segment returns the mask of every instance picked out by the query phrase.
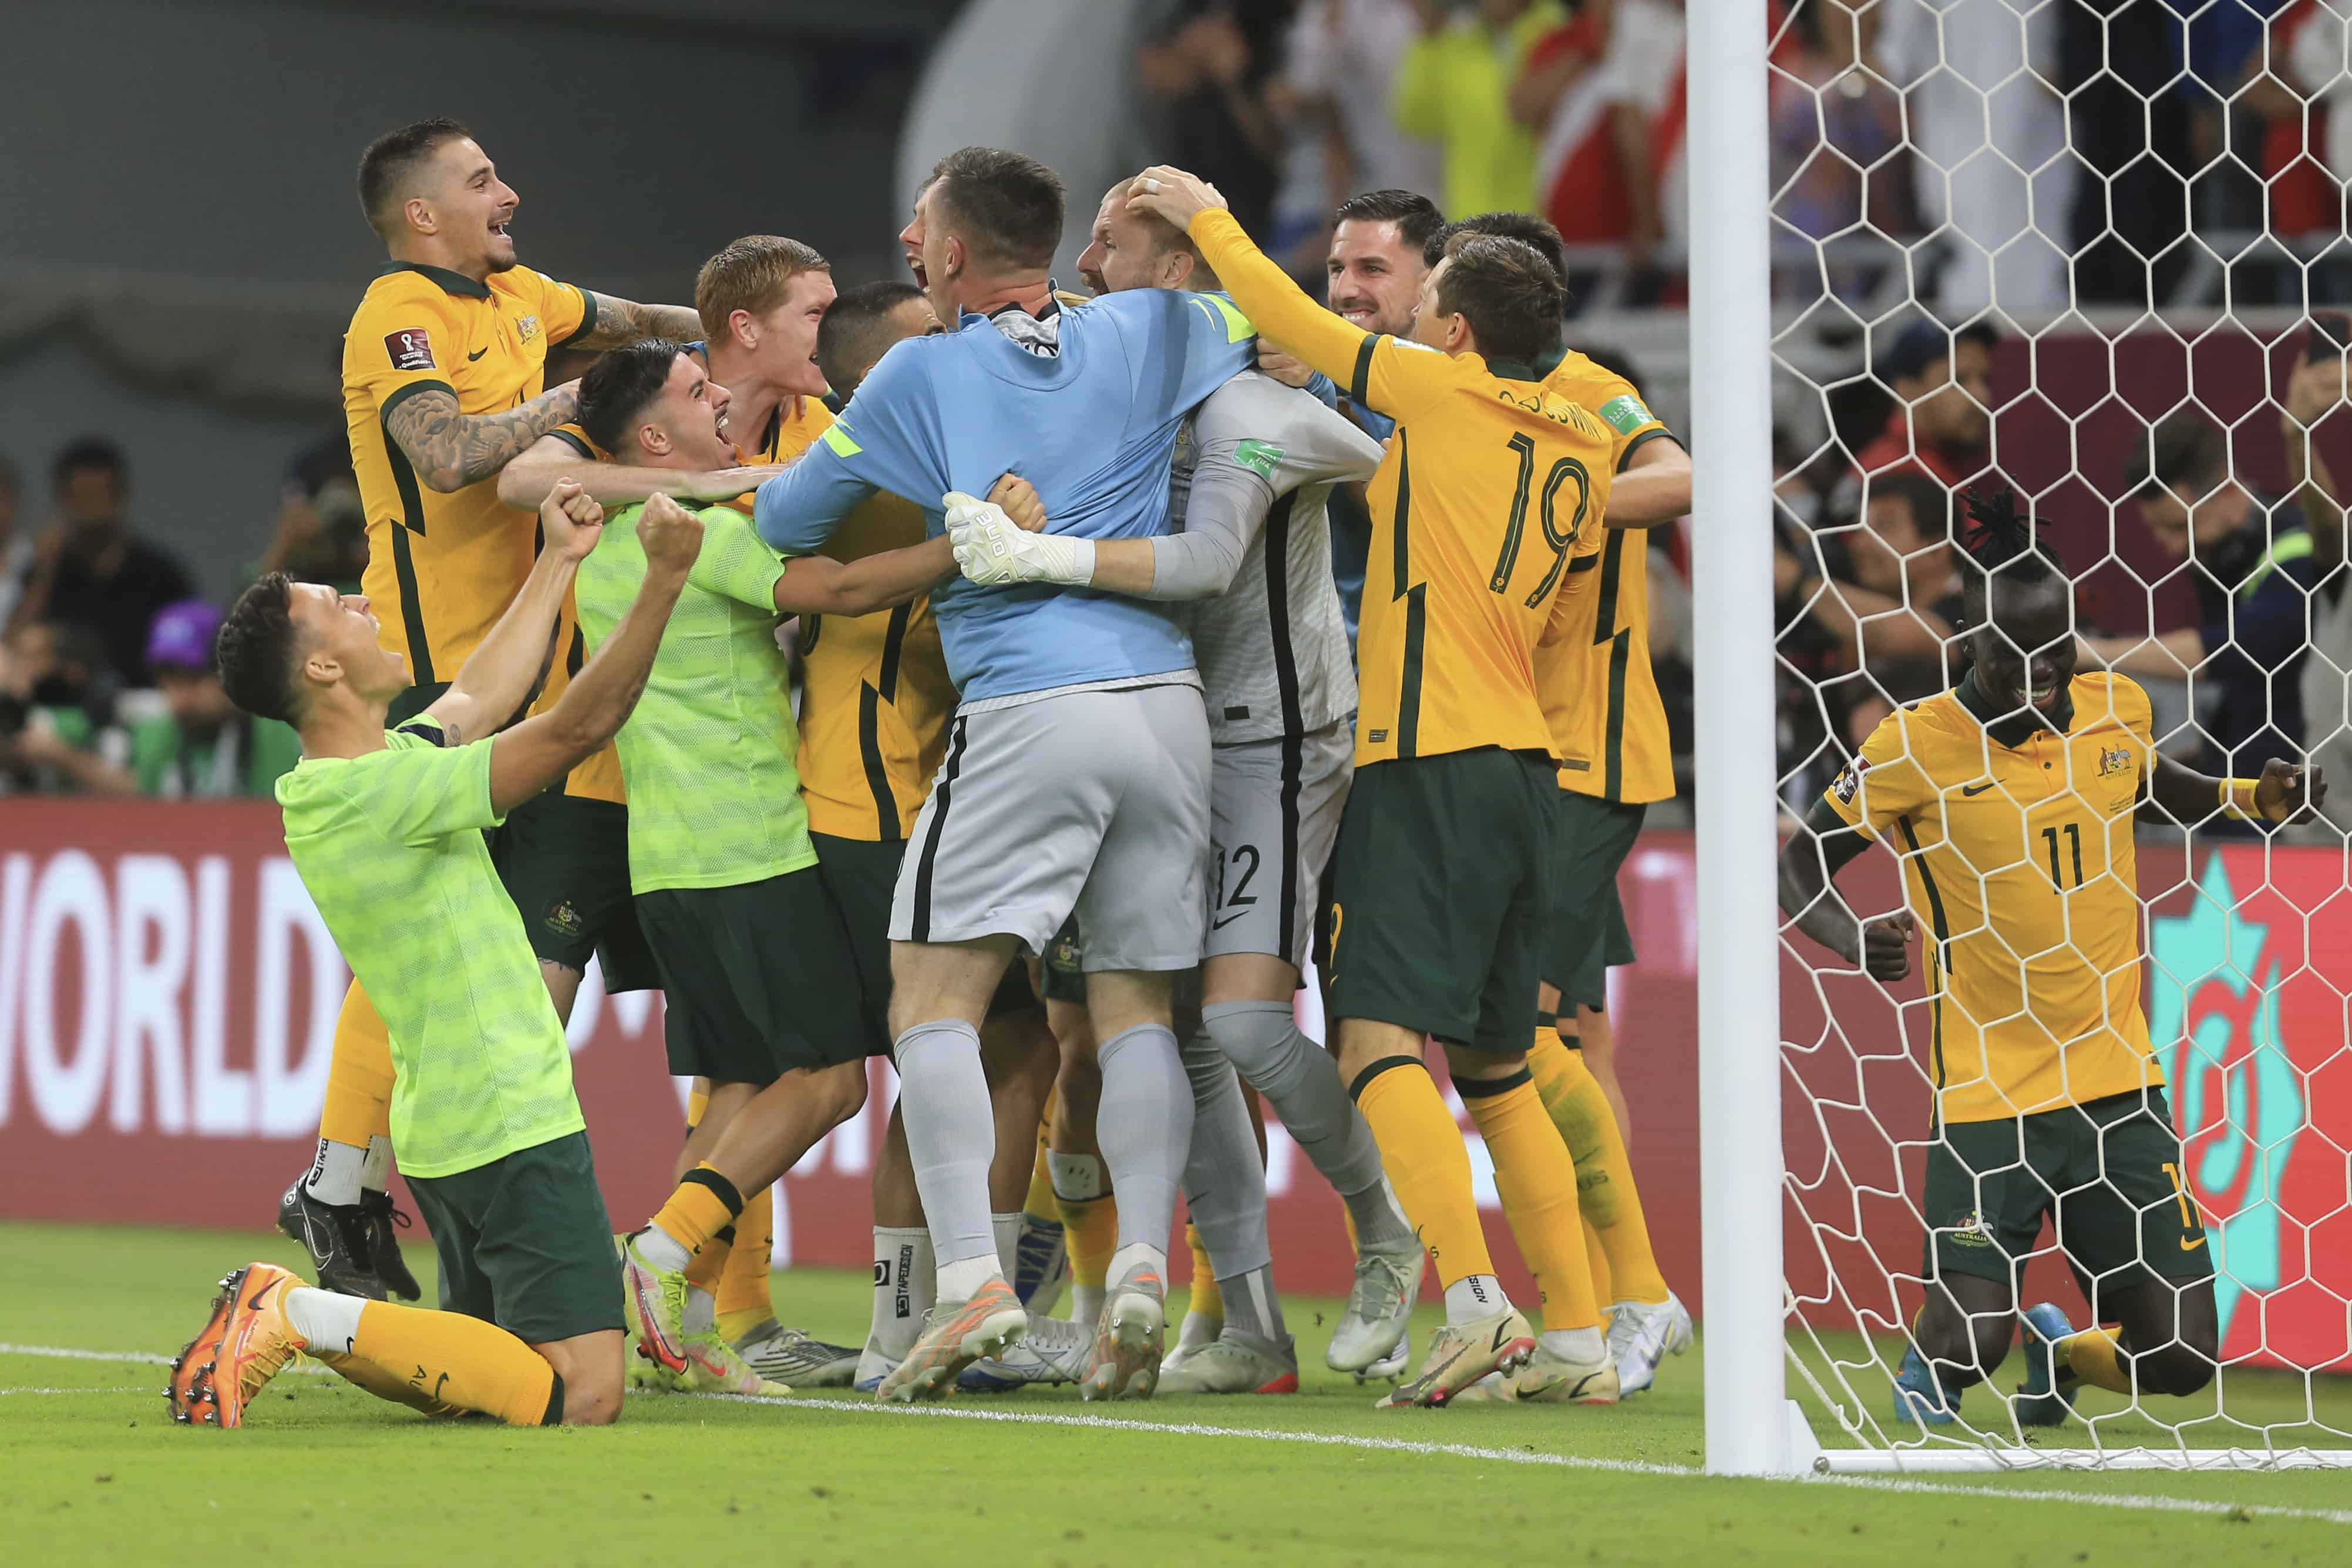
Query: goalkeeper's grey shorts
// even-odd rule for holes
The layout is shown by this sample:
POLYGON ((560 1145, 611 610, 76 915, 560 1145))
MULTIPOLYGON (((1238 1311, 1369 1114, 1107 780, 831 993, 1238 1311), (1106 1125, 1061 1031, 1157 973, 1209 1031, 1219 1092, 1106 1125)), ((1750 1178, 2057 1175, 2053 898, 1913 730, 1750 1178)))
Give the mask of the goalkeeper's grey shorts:
POLYGON ((1189 669, 1171 683, 1076 689, 1005 706, 1002 699, 966 707, 952 721, 941 766, 914 826, 894 894, 890 935, 894 941, 946 942, 1009 932, 1039 955, 1075 911, 1084 938, 1087 971, 1181 971, 1201 962, 1207 909, 1205 871, 1209 854, 1211 747, 1202 695, 1189 669))

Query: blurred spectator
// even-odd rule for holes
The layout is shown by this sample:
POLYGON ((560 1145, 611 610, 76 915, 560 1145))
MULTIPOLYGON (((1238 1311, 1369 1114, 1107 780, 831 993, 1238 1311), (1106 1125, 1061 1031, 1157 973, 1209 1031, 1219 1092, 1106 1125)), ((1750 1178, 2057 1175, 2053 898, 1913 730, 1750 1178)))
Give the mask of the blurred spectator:
POLYGON ((91 628, 68 623, 36 622, 20 624, 0 647, 0 780, 16 788, 110 792, 124 781, 129 742, 117 721, 117 682, 108 663, 104 644, 91 628))
MULTIPOLYGON (((2054 89, 2064 96, 2070 159, 2091 177, 2077 178, 2071 207, 2036 215, 2046 233, 2053 220, 2064 226, 2054 237, 2074 254, 2072 273, 2075 301, 2127 302, 2152 309, 2168 300, 2191 253, 2178 244, 2189 227, 2191 171, 2206 158, 2191 159, 2192 124, 2216 120, 2221 96, 2234 85, 2241 68, 2235 58, 2201 84, 2182 73, 2181 17, 2192 7, 2162 0, 2098 0, 2052 7, 2058 33, 2054 89)), ((2242 0, 2202 6, 2201 26, 2231 13, 2239 58, 2261 41, 2261 21, 2242 0)))
POLYGON ((1537 136, 1536 188, 1540 209, 1570 246, 1622 245, 1633 232, 1634 210, 1618 143, 1610 77, 1601 67, 1610 48, 1611 23, 1620 0, 1588 0, 1567 21, 1538 39, 1510 92, 1512 115, 1537 136))
POLYGON ((1287 41, 1284 81, 1296 114, 1321 130, 1327 212, 1354 192, 1387 187, 1431 193, 1439 190, 1443 166, 1440 149, 1433 142, 1403 132, 1387 111, 1401 61, 1419 33, 1419 19, 1412 0, 1303 0, 1287 41))
POLYGON ((1601 64, 1622 182, 1630 200, 1631 220, 1626 243, 1635 303, 1654 301, 1656 249, 1666 241, 1686 242, 1688 213, 1685 135, 1685 24, 1682 0, 1618 0, 1609 30, 1608 51, 1601 64))
MULTIPOLYGON (((2344 496, 2311 435, 2315 427, 2346 402, 2346 362, 2341 351, 2300 363, 2291 376, 2280 422, 2288 478, 2288 498, 2305 515, 2314 541, 2313 571, 2317 588, 2312 602, 2312 645, 2303 668, 2305 741, 2313 761, 2334 776, 2352 778, 2352 566, 2347 566, 2344 496)), ((2352 828, 2352 803, 2331 799, 2322 808, 2339 827, 2352 828)), ((2344 318, 2335 317, 2330 324, 2350 338, 2344 318)))
POLYGON ((189 600, 167 607, 155 620, 145 656, 166 707, 164 713, 131 724, 130 773, 116 783, 146 796, 167 798, 271 797, 277 779, 292 769, 301 755, 299 736, 289 725, 244 714, 227 699, 217 672, 214 647, 222 616, 203 600, 189 600))
POLYGON ((1147 94, 1166 108, 1166 160, 1217 184, 1235 219, 1263 242, 1269 231, 1286 142, 1268 89, 1279 68, 1281 42, 1291 23, 1297 0, 1163 0, 1138 51, 1139 81, 1147 94))
POLYGON ((2352 107, 2338 114, 2336 107, 2352 93, 2352 82, 2311 52, 2326 39, 2311 29, 2314 19, 2329 15, 2318 0, 2292 0, 2271 19, 2267 34, 2240 57, 2236 98, 2198 122, 2195 151, 2200 163, 2219 154, 2225 144, 2235 145, 2235 131, 2223 121, 2233 110, 2246 115, 2260 131, 2259 182, 2244 209, 2243 226, 2267 226, 2272 233, 2287 237, 2339 231, 2344 213, 2343 184, 2330 170, 2345 166, 2328 154, 2336 126, 2352 121, 2352 107), (2321 84, 2314 88, 2304 68, 2311 67, 2321 84))
POLYGON ((1512 114, 1508 98, 1537 41, 1567 21, 1567 11, 1555 0, 1477 0, 1475 5, 1454 5, 1446 0, 1414 0, 1421 29, 1399 64, 1392 100, 1393 121, 1405 134, 1438 141, 1444 149, 1444 208, 1455 214, 1536 210, 1535 138, 1512 114))
POLYGON ((5 630, 32 569, 35 548, 30 530, 22 524, 20 479, 15 464, 0 456, 0 631, 5 630))
POLYGON ((143 654, 150 624, 163 606, 194 595, 194 584, 179 557, 131 531, 123 516, 129 492, 128 462, 119 447, 102 437, 85 437, 66 445, 52 463, 58 520, 39 538, 29 584, 15 608, 12 627, 47 620, 85 626, 97 631, 112 674, 126 683, 144 684, 143 654))
POLYGON ((2326 112, 2326 132, 2317 138, 2321 160, 2338 185, 2352 179, 2352 75, 2347 72, 2347 23, 2339 0, 2337 4, 2305 3, 2279 19, 2283 38, 2274 39, 2271 68, 2273 73, 2284 76, 2314 107, 2326 112))
POLYGON ((1910 131, 1916 196, 1924 222, 1942 231, 1949 250, 1935 287, 1943 315, 1957 320, 1994 305, 2013 316, 2062 310, 2068 303, 2066 216, 2072 210, 2077 166, 2068 155, 2065 108, 2057 92, 2061 6, 2036 0, 1880 0, 1884 14, 1876 42, 1881 70, 1904 95, 1910 131))
POLYGON ((2296 506, 2260 496, 2232 474, 2228 436, 2200 410, 2186 407, 2159 423, 2126 492, 2138 500, 2141 517, 2164 553, 2189 565, 2200 608, 2199 625, 2143 639, 2094 637, 2084 639, 2096 658, 2126 673, 2176 679, 2195 673, 2205 772, 2253 777, 2268 758, 2304 759, 2302 668, 2309 646, 2315 572, 2312 535, 2296 506))
POLYGON ((1877 379, 1892 390, 1895 401, 1881 431, 1860 453, 1855 463, 1865 479, 1885 471, 1920 471, 1957 491, 1983 468, 1991 428, 1990 372, 2000 335, 1990 322, 1979 321, 1950 331, 1934 321, 1917 321, 1904 330, 1876 364, 1877 379))
POLYGON ((1776 218, 1804 236, 1826 241, 1841 236, 1841 249, 1826 258, 1830 291, 1851 301, 1864 296, 1901 253, 1893 244, 1871 245, 1885 258, 1853 258, 1848 252, 1879 237, 1916 232, 1904 145, 1902 99, 1869 71, 1866 62, 1878 26, 1879 10, 1857 11, 1844 0, 1808 0, 1798 5, 1770 83, 1771 181, 1776 218))
POLYGON ((326 583, 346 593, 358 593, 367 560, 364 511, 361 505, 346 435, 340 429, 296 455, 281 487, 279 508, 269 544, 247 574, 252 579, 272 571, 283 571, 300 581, 326 583))

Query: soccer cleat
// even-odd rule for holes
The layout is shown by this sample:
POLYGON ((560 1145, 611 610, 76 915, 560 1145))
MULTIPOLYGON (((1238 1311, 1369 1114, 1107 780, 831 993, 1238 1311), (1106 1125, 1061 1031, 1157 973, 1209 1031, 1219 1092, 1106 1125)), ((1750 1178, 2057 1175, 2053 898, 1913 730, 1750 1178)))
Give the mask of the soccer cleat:
POLYGON ((1034 1318, 1047 1318, 1058 1302, 1070 1274, 1064 1227, 1059 1221, 1023 1212, 1016 1242, 1013 1283, 1014 1294, 1034 1318))
POLYGON ((1502 1312, 1459 1325, 1448 1324, 1436 1331, 1418 1374, 1377 1402, 1377 1408, 1441 1407, 1491 1373, 1513 1373, 1531 1358, 1537 1342, 1526 1318, 1514 1309, 1506 1308, 1502 1312))
POLYGON ((2021 1335, 2027 1367, 2027 1379, 2020 1384, 2013 1406, 2014 1416, 2020 1426, 2055 1427, 2065 1426, 2071 1412, 2067 1400, 2058 1390, 2056 1345, 2075 1332, 2062 1309, 2056 1303, 2043 1302, 2021 1313, 2021 1335))
POLYGON ((1008 1282, 998 1277, 964 1302, 940 1302, 925 1314, 924 1329, 904 1360, 882 1377, 876 1388, 877 1400, 908 1403, 942 1397, 954 1387, 961 1372, 977 1360, 1002 1356, 1007 1347, 1021 1339, 1029 1321, 1008 1282))
POLYGON ((1894 1386, 1894 1415, 1897 1426, 1948 1426, 1957 1418, 1959 1396, 1947 1394, 1914 1344, 1907 1347, 1894 1386))
POLYGON ((1580 1363, 1554 1352, 1539 1340, 1533 1353, 1509 1381, 1508 1395, 1516 1403, 1565 1403, 1585 1405, 1614 1405, 1622 1398, 1619 1364, 1605 1345, 1598 1360, 1580 1363))
POLYGON ((1192 1349, 1180 1362, 1173 1355, 1162 1364, 1157 1391, 1163 1394, 1296 1394, 1299 1387, 1295 1343, 1287 1335, 1279 1342, 1227 1327, 1213 1342, 1192 1349))
POLYGON ((959 1375, 959 1391, 981 1393, 1006 1393, 1030 1386, 1076 1384, 1085 1376, 1091 1362, 1092 1334, 1078 1325, 1061 1319, 1042 1318, 1033 1313, 1023 1339, 997 1357, 974 1362, 959 1375))
POLYGON ((1684 1355, 1693 1343, 1692 1320, 1686 1309, 1670 1291, 1665 1302, 1654 1304, 1622 1300, 1612 1307, 1607 1342, 1615 1363, 1621 1397, 1628 1397, 1652 1387, 1658 1365, 1666 1355, 1684 1355))
POLYGON ((763 1377, 712 1328, 684 1334, 680 1342, 688 1362, 681 1376, 684 1388, 690 1392, 766 1397, 790 1396, 793 1388, 763 1377))
POLYGON ((760 1376, 801 1388, 847 1387, 854 1382, 861 1355, 857 1349, 824 1342, 800 1330, 782 1328, 771 1319, 733 1342, 733 1351, 760 1376))
POLYGON ((410 1228, 411 1217, 394 1205, 387 1193, 363 1191, 360 1212, 360 1222, 375 1279, 384 1289, 406 1301, 419 1301, 422 1292, 419 1283, 405 1264, 394 1228, 410 1228))
POLYGON ((1417 1301, 1424 1258, 1418 1244, 1409 1241, 1402 1247, 1380 1250, 1367 1248, 1359 1255, 1349 1300, 1326 1353, 1326 1363, 1332 1370, 1354 1373, 1360 1383, 1370 1377, 1393 1377, 1402 1372, 1410 1318, 1417 1301), (1399 1363, 1383 1371, 1382 1364, 1393 1362, 1399 1363))
POLYGON ((645 1259, 633 1236, 624 1240, 621 1249, 625 1321, 640 1353, 667 1372, 684 1373, 688 1366, 684 1321, 689 1285, 684 1272, 661 1269, 645 1259))
POLYGON ((870 1335, 859 1356, 852 1386, 856 1391, 869 1394, 877 1391, 882 1381, 897 1369, 900 1363, 886 1354, 880 1348, 876 1339, 870 1335))
POLYGON ((319 1285, 323 1289, 373 1300, 386 1300, 386 1286, 373 1263, 362 1205, 329 1205, 310 1194, 299 1178, 282 1194, 278 1221, 278 1231, 305 1248, 310 1258, 319 1285))
POLYGON ((1223 1329, 1223 1319, 1188 1309, 1181 1321, 1176 1342, 1162 1358, 1160 1370, 1163 1381, 1172 1373, 1181 1367, 1193 1353, 1215 1342, 1223 1329))
POLYGON ((180 1424, 231 1428, 240 1427, 249 1401, 305 1347, 284 1314, 285 1293, 300 1282, 289 1270, 256 1261, 225 1277, 205 1324, 173 1363, 165 1394, 173 1420, 180 1424))
POLYGON ((1110 1289, 1096 1325, 1088 1371, 1080 1386, 1087 1400, 1150 1397, 1159 1382, 1165 1339, 1165 1285, 1159 1272, 1139 1265, 1110 1289))

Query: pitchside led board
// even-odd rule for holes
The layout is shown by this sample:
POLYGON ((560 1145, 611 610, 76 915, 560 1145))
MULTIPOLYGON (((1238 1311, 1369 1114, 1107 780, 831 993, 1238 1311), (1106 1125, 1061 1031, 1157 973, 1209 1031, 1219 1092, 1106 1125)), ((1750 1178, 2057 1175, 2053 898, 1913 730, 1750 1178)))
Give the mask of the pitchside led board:
MULTIPOLYGON (((308 1158, 345 971, 263 805, 88 804, 14 799, 0 815, 0 1215, 265 1229, 280 1190, 308 1158)), ((2352 1294, 2352 1054, 2345 1045, 2352 943, 2314 936, 2344 897, 2336 854, 2234 844, 2220 848, 2145 847, 2143 887, 2171 888, 2150 906, 2147 1007, 2184 1135, 2189 1188, 2214 1230, 2226 1355, 2352 1372, 2345 1302, 2352 1294)), ((1783 951, 1787 1061, 1803 1092, 1786 1094, 1789 1280, 1800 1300, 1817 1295, 1826 1269, 1852 1283, 1893 1277, 1891 1295, 1873 1309, 1891 1329, 1915 1303, 1920 1245, 1916 1197, 1928 1110, 1925 1011, 1915 978, 1891 1001, 1868 983, 1814 970, 1822 957, 1800 938, 1783 951)), ((1698 1300, 1693 851, 1686 835, 1650 834, 1629 859, 1622 884, 1642 962, 1612 976, 1619 1059, 1636 1116, 1636 1169, 1662 1267, 1685 1300, 1698 1300)), ((659 1001, 648 993, 608 997, 592 982, 572 1022, 576 1079, 614 1222, 634 1223, 661 1199, 680 1131, 682 1095, 661 1064, 659 1001)), ((889 1070, 877 1061, 867 1110, 803 1160, 779 1199, 779 1260, 862 1268, 870 1258, 868 1179, 893 1096, 889 1070)), ((1343 1293, 1349 1262, 1339 1205, 1279 1130, 1267 1129, 1277 1266, 1290 1289, 1343 1293)), ((1873 855, 1846 878, 1858 908, 1892 903, 1892 859, 1873 855)), ((2028 1290, 2074 1300, 2062 1269, 2042 1258, 2028 1290)))

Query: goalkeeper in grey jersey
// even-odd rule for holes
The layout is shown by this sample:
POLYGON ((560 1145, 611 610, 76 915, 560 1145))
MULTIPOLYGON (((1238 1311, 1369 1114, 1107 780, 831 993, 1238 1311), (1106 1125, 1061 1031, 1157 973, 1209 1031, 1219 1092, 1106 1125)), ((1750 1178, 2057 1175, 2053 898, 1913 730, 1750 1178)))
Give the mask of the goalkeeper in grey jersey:
MULTIPOLYGON (((1184 603, 1213 735, 1211 902, 1202 978, 1202 1026, 1183 1048, 1197 1105, 1185 1190, 1226 1308, 1220 1338, 1169 1358, 1159 1392, 1248 1392, 1296 1385, 1296 1365, 1272 1290, 1262 1167, 1234 1068, 1275 1104, 1288 1131, 1349 1205, 1360 1248, 1355 1288, 1327 1358, 1333 1368, 1360 1373, 1400 1353, 1422 1270, 1421 1248, 1384 1183, 1378 1151, 1328 1054, 1297 1030, 1292 1009, 1351 773, 1356 687, 1350 649, 1332 574, 1326 502, 1334 484, 1370 478, 1381 447, 1309 394, 1245 371, 1204 401, 1180 433, 1171 476, 1171 532, 1150 540, 1096 541, 1017 531, 992 508, 958 509, 948 518, 966 574, 978 584, 1048 583, 1184 603)), ((1212 290, 1217 284, 1182 234, 1158 219, 1125 210, 1124 182, 1105 197, 1079 270, 1098 293, 1146 287, 1212 290)))

